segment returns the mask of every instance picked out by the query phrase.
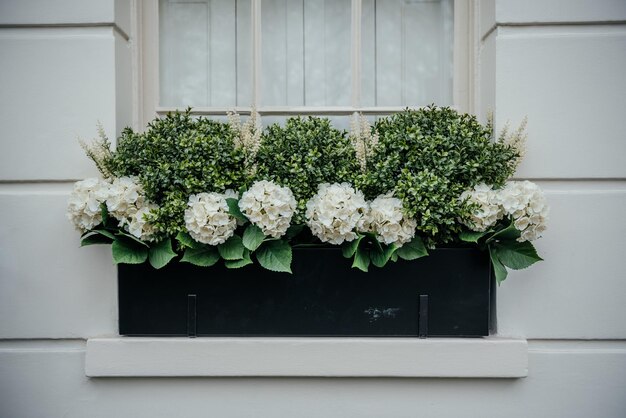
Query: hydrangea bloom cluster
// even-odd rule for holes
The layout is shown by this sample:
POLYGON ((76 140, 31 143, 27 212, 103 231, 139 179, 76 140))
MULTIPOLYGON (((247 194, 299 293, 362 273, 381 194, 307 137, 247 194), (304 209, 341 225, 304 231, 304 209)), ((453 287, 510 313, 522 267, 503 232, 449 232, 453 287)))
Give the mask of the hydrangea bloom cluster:
POLYGON ((365 218, 367 211, 367 204, 362 192, 355 190, 349 183, 320 184, 317 192, 306 204, 306 222, 312 233, 322 241, 337 245, 347 241, 352 241, 357 237, 356 230, 364 230, 365 218))
POLYGON ((297 207, 297 202, 291 190, 287 187, 282 187, 270 181, 263 180, 255 182, 247 191, 243 193, 239 203, 239 207, 249 220, 253 224, 259 227, 266 236, 270 236, 274 238, 278 238, 284 235, 289 227, 292 218, 297 207))
POLYGON ((156 210, 158 206, 148 203, 143 206, 135 212, 135 213, 131 218, 126 228, 130 234, 144 241, 154 241, 155 228, 147 219, 147 217, 151 211, 156 210))
POLYGON ((119 221, 119 226, 124 226, 128 224, 138 211, 144 204, 144 199, 142 187, 136 179, 131 177, 120 177, 114 179, 109 188, 109 193, 106 202, 109 214, 119 221))
POLYGON ((400 246, 410 241, 415 235, 417 224, 416 220, 406 217, 403 213, 403 205, 400 199, 393 197, 392 192, 384 195, 380 195, 370 203, 365 223, 365 228, 369 231, 375 233, 378 240, 383 243, 388 245, 393 244, 400 246))
POLYGON ((229 214, 228 205, 225 198, 235 195, 230 190, 228 194, 213 193, 202 193, 191 195, 188 202, 188 207, 185 212, 184 217, 186 227, 192 238, 199 242, 211 245, 218 245, 223 243, 232 236, 237 226, 235 218, 229 214))
POLYGON ((102 222, 101 208, 100 205, 105 202, 109 194, 109 183, 97 178, 89 178, 75 183, 71 194, 68 201, 67 212, 67 217, 75 226, 79 231, 84 232, 93 228, 102 222))
POLYGON ((498 220, 502 219, 504 213, 499 203, 499 197, 497 192, 490 186, 483 183, 477 185, 472 189, 464 192, 459 198, 463 201, 467 200, 471 204, 477 205, 477 207, 468 219, 462 220, 468 227, 474 231, 483 232, 496 224, 498 220))
POLYGON ((512 181, 507 183, 505 187, 498 192, 500 204, 504 212, 511 217, 516 228, 521 231, 521 236, 517 241, 531 241, 541 237, 542 232, 546 229, 546 225, 549 213, 549 208, 542 190, 534 183, 527 181, 512 181))
POLYGON ((517 229, 522 232, 518 241, 531 241, 537 239, 546 228, 549 210, 545 197, 538 185, 528 181, 510 181, 501 190, 492 190, 490 186, 482 184, 477 186, 472 190, 464 192, 461 197, 462 201, 466 199, 471 203, 479 204, 479 208, 475 211, 469 219, 463 221, 472 230, 481 232, 486 230, 504 216, 509 216, 517 229))

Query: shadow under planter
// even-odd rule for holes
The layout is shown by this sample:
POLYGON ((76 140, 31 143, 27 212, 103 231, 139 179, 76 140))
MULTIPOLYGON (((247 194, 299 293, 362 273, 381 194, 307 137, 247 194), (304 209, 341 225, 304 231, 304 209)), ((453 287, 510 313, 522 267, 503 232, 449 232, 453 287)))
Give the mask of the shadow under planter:
POLYGON ((412 261, 389 262, 384 268, 370 267, 369 274, 350 267, 351 260, 343 258, 340 248, 296 248, 293 253, 292 274, 270 272, 256 264, 237 269, 227 269, 221 264, 206 268, 175 262, 157 271, 148 264, 132 265, 123 264, 118 266, 119 296, 119 331, 121 335, 136 336, 282 336, 457 337, 461 336, 474 337, 488 335, 490 330, 493 287, 488 253, 470 248, 443 248, 430 251, 429 256, 412 261))

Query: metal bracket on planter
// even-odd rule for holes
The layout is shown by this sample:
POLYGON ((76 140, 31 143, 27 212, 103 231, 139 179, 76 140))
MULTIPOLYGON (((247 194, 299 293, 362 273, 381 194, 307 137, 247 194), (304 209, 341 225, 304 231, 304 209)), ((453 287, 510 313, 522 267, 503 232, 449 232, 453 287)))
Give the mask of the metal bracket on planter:
POLYGON ((429 295, 419 295, 419 303, 418 326, 418 338, 428 338, 428 303, 429 295))
POLYGON ((196 294, 190 294, 187 296, 188 302, 187 329, 188 337, 193 338, 197 337, 197 325, 196 298, 196 294))

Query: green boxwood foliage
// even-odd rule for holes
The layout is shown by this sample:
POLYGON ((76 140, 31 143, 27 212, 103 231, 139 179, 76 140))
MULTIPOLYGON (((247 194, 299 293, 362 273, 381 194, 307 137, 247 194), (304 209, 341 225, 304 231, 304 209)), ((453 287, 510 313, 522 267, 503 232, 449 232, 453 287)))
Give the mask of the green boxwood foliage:
POLYGON ((340 131, 332 127, 329 120, 325 118, 310 117, 304 118, 299 117, 288 119, 284 127, 277 124, 270 126, 263 135, 261 145, 256 158, 257 164, 256 178, 274 181, 279 184, 290 187, 298 203, 298 211, 294 219, 294 223, 303 223, 306 203, 316 192, 320 183, 353 182, 360 169, 354 151, 345 132, 340 131))
POLYGON ((379 120, 374 127, 379 136, 379 142, 368 162, 367 172, 358 183, 369 199, 392 190, 402 201, 407 214, 417 219, 419 232, 425 236, 431 244, 449 242, 462 230, 458 219, 466 215, 469 208, 457 199, 463 191, 482 182, 497 186, 503 184, 513 173, 516 161, 519 157, 518 151, 509 145, 493 141, 492 126, 482 126, 474 116, 459 113, 452 109, 432 107, 416 110, 407 110, 379 120))
POLYGON ((189 195, 202 192, 220 192, 230 188, 236 190, 247 182, 243 165, 245 156, 242 149, 234 147, 234 139, 237 133, 227 124, 200 117, 193 119, 188 111, 183 113, 169 113, 166 117, 152 121, 145 132, 139 134, 127 127, 122 133, 111 163, 115 176, 138 176, 144 188, 147 199, 159 205, 153 220, 158 231, 165 235, 174 235, 178 232, 184 230, 184 213, 189 195))

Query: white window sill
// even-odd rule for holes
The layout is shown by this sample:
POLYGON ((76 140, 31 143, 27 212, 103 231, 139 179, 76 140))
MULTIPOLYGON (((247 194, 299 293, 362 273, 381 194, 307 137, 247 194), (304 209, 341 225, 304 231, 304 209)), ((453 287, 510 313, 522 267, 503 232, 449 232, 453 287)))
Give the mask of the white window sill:
POLYGON ((458 378, 516 378, 528 376, 527 342, 523 339, 496 337, 464 339, 349 338, 150 338, 112 337, 88 339, 87 343, 85 372, 88 377, 212 377, 254 376, 349 377, 435 377, 458 378))

